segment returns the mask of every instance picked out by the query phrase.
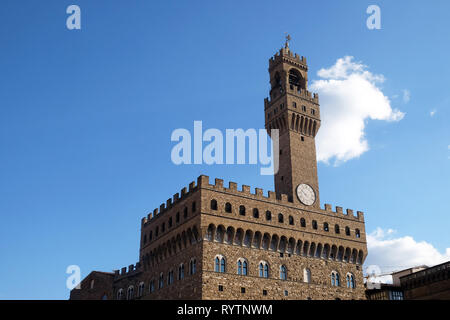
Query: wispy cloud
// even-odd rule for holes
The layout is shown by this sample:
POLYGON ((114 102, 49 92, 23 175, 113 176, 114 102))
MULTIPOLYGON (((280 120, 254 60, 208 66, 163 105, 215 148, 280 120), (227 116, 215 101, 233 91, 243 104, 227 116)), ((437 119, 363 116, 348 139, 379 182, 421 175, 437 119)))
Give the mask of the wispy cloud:
POLYGON ((432 117, 436 114, 437 110, 435 109, 434 109, 430 111, 430 116, 432 117))
POLYGON ((405 104, 409 102, 411 97, 411 94, 409 90, 405 89, 401 92, 403 93, 402 99, 405 104))

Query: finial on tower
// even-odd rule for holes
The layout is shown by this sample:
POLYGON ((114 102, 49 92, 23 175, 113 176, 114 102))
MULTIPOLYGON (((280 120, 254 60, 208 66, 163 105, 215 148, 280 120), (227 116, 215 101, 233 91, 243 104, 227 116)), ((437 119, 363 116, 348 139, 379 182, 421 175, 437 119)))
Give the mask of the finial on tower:
POLYGON ((291 36, 285 32, 286 36, 285 37, 286 41, 285 42, 285 48, 288 49, 289 49, 289 41, 291 40, 291 36))

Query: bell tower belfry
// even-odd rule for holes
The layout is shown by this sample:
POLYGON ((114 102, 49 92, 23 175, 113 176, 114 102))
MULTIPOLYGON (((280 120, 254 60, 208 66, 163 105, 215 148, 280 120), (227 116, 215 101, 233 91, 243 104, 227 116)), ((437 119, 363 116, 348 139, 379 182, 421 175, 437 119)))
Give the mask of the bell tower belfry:
POLYGON ((279 129, 279 170, 274 176, 276 194, 287 194, 294 202, 313 207, 320 208, 315 139, 320 126, 320 110, 318 98, 318 94, 311 94, 307 89, 308 69, 305 57, 293 54, 289 47, 290 36, 286 36, 286 45, 269 60, 270 87, 270 97, 265 99, 265 127, 269 133, 271 129, 279 129))

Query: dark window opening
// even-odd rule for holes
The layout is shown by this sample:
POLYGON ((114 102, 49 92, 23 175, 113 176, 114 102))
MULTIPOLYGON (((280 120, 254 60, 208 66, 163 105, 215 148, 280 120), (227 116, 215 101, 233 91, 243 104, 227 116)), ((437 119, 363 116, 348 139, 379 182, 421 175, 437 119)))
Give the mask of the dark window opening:
POLYGON ((289 225, 294 225, 294 218, 291 216, 289 216, 289 225))

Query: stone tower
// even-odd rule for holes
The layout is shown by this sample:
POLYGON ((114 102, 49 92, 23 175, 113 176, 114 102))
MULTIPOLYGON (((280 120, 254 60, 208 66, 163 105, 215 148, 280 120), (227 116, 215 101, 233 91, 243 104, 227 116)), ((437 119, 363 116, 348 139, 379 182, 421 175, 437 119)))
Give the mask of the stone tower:
POLYGON ((294 201, 307 206, 320 207, 315 141, 315 137, 320 127, 320 111, 317 94, 311 94, 307 89, 308 69, 305 57, 301 57, 291 52, 287 41, 285 47, 269 60, 269 69, 271 90, 270 97, 265 99, 265 126, 269 133, 271 129, 279 129, 279 138, 280 158, 279 171, 274 175, 275 185, 275 193, 280 194, 285 194, 294 201), (300 184, 300 190, 296 190, 300 184))

